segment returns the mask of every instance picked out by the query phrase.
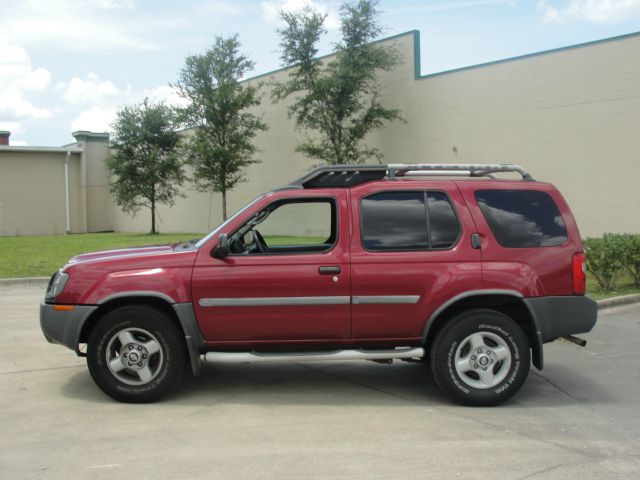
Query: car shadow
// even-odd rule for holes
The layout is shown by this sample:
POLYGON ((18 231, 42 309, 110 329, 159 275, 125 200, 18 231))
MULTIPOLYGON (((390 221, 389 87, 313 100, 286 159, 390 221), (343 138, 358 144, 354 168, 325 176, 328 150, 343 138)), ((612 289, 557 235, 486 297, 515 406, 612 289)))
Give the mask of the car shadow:
POLYGON ((606 384, 607 378, 602 379, 606 382, 604 384, 597 381, 602 378, 591 373, 585 375, 577 366, 570 366, 565 364, 548 362, 543 370, 539 371, 533 367, 526 382, 517 398, 522 398, 542 406, 557 406, 581 404, 601 404, 614 403, 620 399, 615 390, 606 384))
POLYGON ((331 405, 405 405, 415 403, 439 403, 444 399, 432 379, 429 370, 425 365, 396 362, 392 365, 378 364, 371 362, 243 364, 204 364, 201 376, 197 378, 189 378, 182 386, 179 400, 188 403, 206 403, 227 402, 252 404, 331 405))
POLYGON ((66 384, 62 385, 61 391, 64 396, 69 398, 82 400, 95 403, 110 403, 114 401, 102 392, 94 382, 88 370, 84 369, 70 376, 66 384))
MULTIPOLYGON (((316 405, 333 406, 337 405, 402 406, 414 405, 430 407, 453 405, 439 390, 427 365, 419 363, 395 362, 390 365, 367 362, 326 362, 320 363, 228 364, 204 364, 199 378, 188 374, 179 388, 165 397, 162 401, 175 405, 211 405, 238 404, 271 406, 276 405, 316 405)), ((612 393, 578 371, 561 365, 548 366, 549 373, 532 370, 526 383, 518 394, 500 408, 545 407, 549 406, 560 407, 581 404, 611 402, 617 400, 612 393), (558 378, 571 378, 571 385, 581 384, 580 392, 588 392, 588 395, 575 395, 558 378)), ((72 375, 61 390, 66 397, 99 403, 114 402, 96 386, 86 370, 72 375)))

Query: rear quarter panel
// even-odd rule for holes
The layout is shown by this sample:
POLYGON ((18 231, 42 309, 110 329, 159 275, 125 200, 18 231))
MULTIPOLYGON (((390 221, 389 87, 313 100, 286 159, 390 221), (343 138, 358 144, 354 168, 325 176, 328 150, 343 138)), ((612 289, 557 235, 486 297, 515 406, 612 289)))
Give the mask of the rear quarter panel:
POLYGON ((526 297, 572 295, 572 255, 583 250, 578 227, 567 203, 558 190, 552 184, 541 182, 515 181, 458 181, 457 185, 472 215, 482 240, 482 289, 502 289, 517 290, 526 297), (567 232, 567 242, 558 246, 529 248, 507 248, 500 245, 495 238, 475 198, 475 191, 488 189, 505 190, 532 190, 546 192, 554 200, 565 224, 567 232))

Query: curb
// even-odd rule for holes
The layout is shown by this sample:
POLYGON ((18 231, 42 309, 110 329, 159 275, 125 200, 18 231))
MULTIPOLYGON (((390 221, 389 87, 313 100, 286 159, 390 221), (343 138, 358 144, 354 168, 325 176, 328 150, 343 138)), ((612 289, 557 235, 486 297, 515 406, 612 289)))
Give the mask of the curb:
POLYGON ((625 305, 640 302, 640 294, 630 294, 626 295, 614 297, 597 301, 598 305, 598 311, 603 310, 617 306, 625 305))
POLYGON ((28 278, 8 278, 0 279, 0 289, 7 287, 40 287, 44 288, 47 287, 50 277, 30 277, 28 278))

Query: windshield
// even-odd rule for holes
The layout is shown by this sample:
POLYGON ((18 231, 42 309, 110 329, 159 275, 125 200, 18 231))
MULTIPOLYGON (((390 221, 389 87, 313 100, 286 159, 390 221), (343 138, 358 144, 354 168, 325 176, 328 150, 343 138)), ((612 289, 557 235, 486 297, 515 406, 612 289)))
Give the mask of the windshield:
POLYGON ((263 194, 258 197, 249 203, 239 210, 225 221, 217 227, 211 232, 196 243, 195 247, 198 248, 207 242, 210 238, 216 234, 224 227, 233 220, 244 212, 250 207, 263 198, 267 194, 263 194))

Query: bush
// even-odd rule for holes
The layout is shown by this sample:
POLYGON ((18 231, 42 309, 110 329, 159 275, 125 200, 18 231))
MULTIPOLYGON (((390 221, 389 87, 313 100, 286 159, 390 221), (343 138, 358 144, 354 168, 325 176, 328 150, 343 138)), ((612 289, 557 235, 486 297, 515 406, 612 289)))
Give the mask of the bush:
POLYGON ((640 235, 624 234, 621 237, 621 244, 624 267, 629 273, 633 281, 634 287, 640 287, 640 235))
POLYGON ((625 242, 620 234, 605 233, 602 238, 588 238, 583 241, 587 259, 586 263, 587 269, 593 276, 601 287, 603 291, 610 291, 614 289, 616 280, 620 274, 625 268, 625 255, 623 246, 625 242))

